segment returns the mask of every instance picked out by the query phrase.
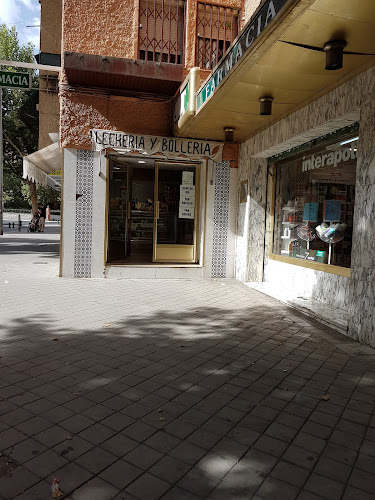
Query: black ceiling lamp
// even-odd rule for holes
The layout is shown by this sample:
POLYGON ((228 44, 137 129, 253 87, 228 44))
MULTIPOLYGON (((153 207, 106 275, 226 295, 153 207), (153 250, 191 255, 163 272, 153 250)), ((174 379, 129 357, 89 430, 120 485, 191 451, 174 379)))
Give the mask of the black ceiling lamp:
POLYGON ((273 97, 269 96, 264 96, 259 98, 260 104, 260 115, 264 116, 268 116, 272 114, 272 107, 273 97))
POLYGON ((323 49, 326 54, 326 61, 325 70, 337 70, 343 68, 343 57, 344 49, 346 46, 346 42, 343 40, 336 40, 325 43, 323 49))
POLYGON ((326 60, 325 69, 330 71, 335 70, 340 70, 343 66, 343 54, 353 55, 374 56, 375 54, 369 53, 363 53, 344 51, 347 44, 345 40, 333 40, 329 41, 324 44, 323 48, 311 46, 303 44, 297 43, 281 40, 281 42, 306 49, 326 53, 326 60))
POLYGON ((225 138, 225 142, 233 142, 234 140, 234 133, 235 129, 232 127, 226 127, 224 128, 225 138))

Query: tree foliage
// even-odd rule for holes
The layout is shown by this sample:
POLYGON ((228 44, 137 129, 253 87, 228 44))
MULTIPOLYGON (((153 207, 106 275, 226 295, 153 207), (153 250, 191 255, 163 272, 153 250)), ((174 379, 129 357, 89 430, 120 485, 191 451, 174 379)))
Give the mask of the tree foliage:
MULTIPOLYGON (((36 106, 38 102, 38 77, 35 71, 21 68, 1 67, 2 70, 28 73, 32 72, 34 90, 28 91, 3 88, 3 102, 2 110, 3 116, 4 160, 4 205, 9 208, 21 208, 36 204, 36 197, 26 201, 21 188, 26 183, 22 178, 22 157, 38 150, 39 121, 36 106)), ((20 45, 17 32, 14 26, 8 29, 4 23, 0 28, 0 59, 32 63, 34 59, 34 45, 30 42, 26 45, 20 45)), ((35 193, 35 185, 30 187, 29 192, 35 193)))

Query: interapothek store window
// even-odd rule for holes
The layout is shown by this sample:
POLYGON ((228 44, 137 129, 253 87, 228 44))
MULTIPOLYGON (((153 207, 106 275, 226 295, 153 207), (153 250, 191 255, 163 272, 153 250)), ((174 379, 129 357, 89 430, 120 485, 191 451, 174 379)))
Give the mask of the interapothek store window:
POLYGON ((352 243, 358 136, 358 124, 347 129, 331 134, 299 148, 294 156, 276 158, 275 175, 275 197, 272 254, 291 258, 297 263, 302 260, 346 268, 350 268, 352 243))

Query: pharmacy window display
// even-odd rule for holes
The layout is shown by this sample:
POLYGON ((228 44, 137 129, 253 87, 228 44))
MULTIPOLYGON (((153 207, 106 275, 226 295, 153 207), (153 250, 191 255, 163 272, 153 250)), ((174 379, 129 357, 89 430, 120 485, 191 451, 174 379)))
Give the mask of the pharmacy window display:
POLYGON ((273 243, 273 254, 324 264, 350 268, 352 241, 358 136, 343 137, 333 143, 328 143, 277 163, 275 169, 276 174, 273 243))

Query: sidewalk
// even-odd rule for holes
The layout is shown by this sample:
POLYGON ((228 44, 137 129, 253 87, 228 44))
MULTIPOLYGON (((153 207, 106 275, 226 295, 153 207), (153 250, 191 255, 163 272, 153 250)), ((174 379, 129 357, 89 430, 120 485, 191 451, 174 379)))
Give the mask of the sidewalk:
POLYGON ((46 234, 16 234, 7 232, 0 241, 0 289, 1 295, 0 362, 0 499, 50 500, 52 479, 58 477, 63 497, 73 500, 193 500, 197 499, 226 500, 254 499, 291 500, 375 499, 375 351, 359 344, 265 295, 234 280, 71 280, 58 278, 58 232, 47 226, 46 234))

